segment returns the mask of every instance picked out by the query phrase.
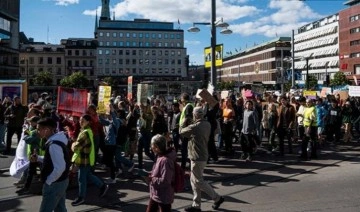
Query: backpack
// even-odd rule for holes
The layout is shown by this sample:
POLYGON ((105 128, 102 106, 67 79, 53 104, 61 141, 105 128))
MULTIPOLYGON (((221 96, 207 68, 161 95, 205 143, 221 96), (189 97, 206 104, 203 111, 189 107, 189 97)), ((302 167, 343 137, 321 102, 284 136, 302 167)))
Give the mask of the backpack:
POLYGON ((175 176, 175 180, 173 184, 175 194, 183 191, 185 186, 185 172, 177 162, 174 162, 175 176))

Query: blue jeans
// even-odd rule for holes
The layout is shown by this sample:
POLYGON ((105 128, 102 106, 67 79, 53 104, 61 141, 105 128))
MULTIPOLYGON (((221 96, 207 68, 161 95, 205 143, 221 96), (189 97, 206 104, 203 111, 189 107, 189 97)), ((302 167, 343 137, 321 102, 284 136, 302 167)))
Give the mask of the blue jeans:
POLYGON ((85 198, 87 186, 87 181, 89 180, 93 182, 98 188, 101 188, 104 184, 104 183, 101 179, 96 176, 92 174, 92 170, 90 165, 80 165, 78 174, 79 190, 79 197, 85 198))
POLYGON ((43 196, 40 208, 40 212, 53 212, 51 211, 60 212, 65 212, 67 211, 65 203, 67 186, 68 187, 69 180, 68 178, 64 180, 59 182, 55 182, 50 185, 48 185, 44 183, 42 191, 43 196))
POLYGON ((138 168, 141 169, 143 168, 143 152, 145 152, 145 153, 150 159, 154 161, 155 158, 153 153, 151 152, 150 151, 151 133, 152 132, 143 131, 140 136, 138 144, 138 168))
POLYGON ((133 164, 134 163, 123 156, 122 155, 122 150, 121 146, 116 146, 115 158, 116 166, 117 167, 121 167, 121 164, 123 164, 127 167, 131 167, 133 164))

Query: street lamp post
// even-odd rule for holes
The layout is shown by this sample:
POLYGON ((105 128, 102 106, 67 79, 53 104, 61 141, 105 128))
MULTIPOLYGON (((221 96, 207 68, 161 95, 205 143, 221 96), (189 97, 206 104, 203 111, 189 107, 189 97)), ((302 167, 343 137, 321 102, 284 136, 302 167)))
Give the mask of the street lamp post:
POLYGON ((309 61, 309 57, 307 57, 305 58, 306 62, 306 82, 305 80, 306 84, 306 90, 309 90, 309 67, 308 63, 309 61))
POLYGON ((216 87, 217 76, 216 67, 216 59, 215 55, 216 43, 216 27, 220 27, 225 28, 219 33, 226 34, 231 34, 232 32, 231 30, 226 28, 230 26, 222 20, 218 22, 216 20, 216 0, 211 0, 211 22, 202 22, 194 23, 194 26, 189 28, 187 32, 199 32, 200 30, 199 28, 195 27, 196 24, 205 25, 210 25, 211 27, 211 41, 210 45, 211 51, 211 65, 210 72, 211 78, 210 80, 213 86, 216 87))

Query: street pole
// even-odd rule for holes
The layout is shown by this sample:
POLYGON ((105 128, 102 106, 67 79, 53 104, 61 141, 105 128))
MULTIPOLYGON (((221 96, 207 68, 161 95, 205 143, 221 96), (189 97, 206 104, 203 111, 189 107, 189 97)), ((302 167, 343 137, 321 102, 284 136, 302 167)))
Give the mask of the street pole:
POLYGON ((283 49, 281 49, 281 94, 284 95, 284 73, 283 58, 283 49))
POLYGON ((295 84, 295 64, 294 49, 294 30, 292 30, 292 81, 291 85, 292 83, 292 88, 294 88, 295 84))
POLYGON ((308 65, 309 59, 307 56, 306 61, 306 90, 309 90, 309 66, 308 65))
POLYGON ((215 52, 216 44, 216 28, 215 24, 216 20, 216 0, 211 0, 211 71, 211 82, 215 89, 216 89, 216 79, 217 81, 216 64, 215 52))
POLYGON ((240 93, 240 63, 238 66, 238 87, 240 93))

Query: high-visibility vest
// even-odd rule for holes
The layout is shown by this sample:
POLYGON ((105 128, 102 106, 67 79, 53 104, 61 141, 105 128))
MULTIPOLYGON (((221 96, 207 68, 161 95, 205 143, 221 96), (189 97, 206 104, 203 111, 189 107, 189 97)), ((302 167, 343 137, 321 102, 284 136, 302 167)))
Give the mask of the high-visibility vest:
POLYGON ((315 106, 311 106, 313 107, 306 107, 304 110, 304 118, 303 123, 305 127, 312 126, 317 126, 317 116, 315 106))
POLYGON ((195 106, 191 103, 187 103, 186 105, 181 112, 179 123, 180 127, 181 126, 185 119, 185 113, 186 109, 189 105, 193 107, 195 106))
MULTIPOLYGON (((93 133, 91 129, 92 128, 88 128, 80 132, 79 136, 85 133, 88 133, 91 143, 91 147, 89 157, 90 164, 92 167, 95 163, 95 153, 94 140, 93 133)), ((80 161, 80 153, 78 152, 74 152, 73 156, 71 161, 76 163, 76 160, 79 159, 80 161)))

